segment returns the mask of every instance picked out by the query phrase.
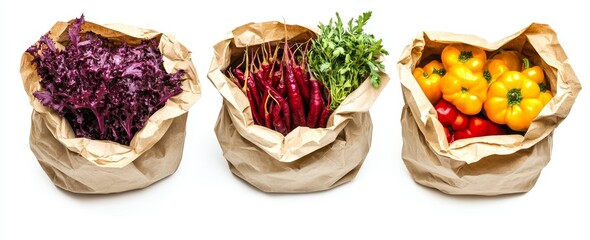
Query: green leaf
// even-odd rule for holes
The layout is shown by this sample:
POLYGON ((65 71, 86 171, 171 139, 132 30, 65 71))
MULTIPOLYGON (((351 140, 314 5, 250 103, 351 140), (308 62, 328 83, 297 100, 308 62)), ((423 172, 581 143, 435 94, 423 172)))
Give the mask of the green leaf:
POLYGON ((352 86, 350 81, 346 81, 346 83, 345 81, 342 87, 345 88, 351 88, 352 86))
POLYGON ((378 88, 380 84, 381 80, 381 78, 378 73, 379 72, 374 71, 372 72, 371 73, 371 83, 374 88, 378 88))
POLYGON ((324 62, 326 63, 322 63, 320 66, 320 69, 318 69, 322 72, 325 72, 329 70, 330 70, 330 63, 328 62, 324 62))
POLYGON ((342 47, 337 47, 333 52, 333 56, 336 57, 340 56, 340 55, 345 53, 344 48, 342 47))
POLYGON ((333 42, 329 42, 328 45, 328 49, 335 49, 336 48, 336 44, 333 42))
POLYGON ((343 74, 342 75, 347 73, 350 69, 351 68, 345 67, 347 68, 343 68, 339 69, 339 74, 343 74))

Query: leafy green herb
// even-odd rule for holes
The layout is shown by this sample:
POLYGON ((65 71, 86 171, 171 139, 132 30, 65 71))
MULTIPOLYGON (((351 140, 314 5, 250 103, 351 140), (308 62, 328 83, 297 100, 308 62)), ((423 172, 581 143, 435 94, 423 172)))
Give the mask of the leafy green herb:
POLYGON ((331 19, 327 25, 321 23, 317 26, 322 30, 320 36, 312 42, 312 46, 308 52, 308 60, 311 71, 316 79, 320 80, 329 88, 332 100, 330 105, 330 109, 335 110, 349 94, 359 87, 364 80, 370 77, 370 81, 373 87, 379 87, 381 80, 379 72, 384 70, 384 66, 378 59, 380 55, 386 55, 389 53, 383 48, 381 39, 378 40, 371 34, 364 33, 363 28, 372 15, 371 11, 362 14, 356 19, 349 19, 346 30, 338 13, 336 13, 337 21, 331 19))

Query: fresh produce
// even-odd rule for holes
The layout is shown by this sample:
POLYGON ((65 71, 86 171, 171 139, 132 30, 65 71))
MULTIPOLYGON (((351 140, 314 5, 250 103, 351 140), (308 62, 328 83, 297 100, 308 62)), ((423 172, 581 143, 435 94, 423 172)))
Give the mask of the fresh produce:
POLYGON ((255 124, 267 127, 286 135, 297 127, 325 128, 330 115, 352 91, 359 87, 364 80, 369 78, 373 87, 377 88, 381 80, 379 73, 385 69, 379 57, 388 53, 383 48, 380 40, 376 40, 374 36, 363 32, 363 28, 371 16, 371 12, 366 12, 355 20, 351 19, 346 30, 337 12, 337 21, 331 21, 326 25, 322 24, 318 25, 322 31, 318 38, 302 43, 289 43, 287 37, 280 43, 270 43, 250 47, 245 50, 244 59, 241 63, 230 66, 227 70, 227 75, 242 91, 248 99, 253 119, 255 124))
POLYGON ((516 51, 501 51, 501 52, 493 56, 493 58, 488 60, 485 65, 483 74, 488 83, 489 84, 494 81, 503 73, 509 71, 521 71, 521 61, 522 57, 521 54, 516 51))
POLYGON ((520 71, 522 68, 522 61, 523 57, 522 54, 517 51, 511 50, 500 50, 500 52, 494 55, 492 58, 493 59, 501 60, 505 66, 512 71, 520 71))
MULTIPOLYGON (((546 99, 541 97, 540 81, 542 83, 544 79, 543 72, 525 66, 526 69, 522 72, 514 71, 510 71, 503 74, 494 82, 489 86, 488 93, 488 98, 484 104, 484 108, 489 119, 498 124, 507 124, 512 130, 519 131, 526 131, 534 119, 541 111, 545 104, 546 99)), ((529 61, 525 60, 525 63, 529 61)))
POLYGON ((246 49, 244 55, 245 59, 243 63, 228 69, 228 76, 242 91, 249 100, 251 111, 255 124, 267 127, 285 135, 297 127, 324 128, 331 112, 329 108, 330 96, 322 83, 312 78, 309 73, 305 71, 306 67, 305 54, 307 43, 291 44, 285 39, 284 43, 263 45, 256 49, 246 49))
POLYGON ((445 70, 442 64, 438 60, 434 60, 426 64, 423 68, 418 67, 413 71, 413 75, 416 79, 420 87, 423 91, 431 103, 434 104, 440 100, 442 96, 440 85, 440 80, 445 74, 445 70))
POLYGON ((540 89, 540 95, 539 97, 545 106, 550 100, 551 100, 553 96, 549 88, 548 82, 546 80, 542 69, 538 66, 532 66, 528 58, 523 58, 523 65, 522 63, 523 68, 522 73, 538 84, 540 89))
POLYGON ((181 84, 182 71, 170 74, 163 69, 163 60, 156 40, 147 40, 136 46, 131 46, 124 42, 114 43, 103 37, 90 32, 84 34, 80 32, 85 21, 83 15, 72 23, 68 30, 69 44, 65 45, 65 49, 60 49, 46 33, 37 43, 26 50, 33 58, 40 80, 41 89, 33 94, 42 104, 56 111, 69 122, 77 137, 112 141, 128 145, 136 132, 142 129, 149 117, 165 104, 167 100, 182 91, 181 84))
POLYGON ((445 134, 449 143, 461 139, 492 135, 498 135, 505 134, 505 130, 497 124, 483 118, 476 116, 469 116, 462 113, 452 104, 444 100, 441 100, 434 106, 439 120, 445 129, 445 134))
POLYGON ((470 70, 478 73, 483 71, 484 65, 486 61, 486 52, 482 49, 478 47, 466 44, 460 43, 452 43, 444 48, 441 54, 442 61, 445 69, 449 69, 455 65, 464 65, 470 70))
POLYGON ((382 55, 386 55, 389 53, 383 48, 381 39, 378 40, 371 34, 364 33, 363 28, 373 13, 369 11, 364 13, 357 18, 349 20, 346 29, 338 13, 336 13, 336 21, 330 20, 328 24, 319 24, 318 28, 322 31, 318 38, 312 41, 311 47, 307 54, 310 70, 315 78, 322 82, 329 90, 331 97, 330 109, 335 110, 351 92, 358 88, 365 79, 369 78, 373 87, 378 88, 381 81, 379 71, 384 71, 384 66, 379 58, 382 55))
POLYGON ((413 72, 414 77, 424 93, 437 110, 439 121, 448 129, 447 136, 449 143, 455 140, 468 137, 498 134, 504 134, 504 129, 494 124, 506 125, 512 130, 518 132, 526 131, 532 122, 544 107, 553 97, 542 68, 538 66, 533 66, 528 58, 524 57, 522 53, 512 50, 500 50, 489 59, 486 59, 487 53, 481 48, 461 43, 452 43, 444 47, 441 56, 442 65, 436 58, 424 66, 415 68, 413 72))
POLYGON ((441 80, 441 90, 444 99, 450 102, 458 108, 463 114, 474 115, 481 111, 482 105, 486 98, 488 84, 481 73, 472 72, 468 66, 461 64, 456 64, 447 69, 445 76, 441 80))
POLYGON ((549 89, 549 85, 542 83, 540 85, 539 83, 540 90, 540 94, 539 98, 543 103, 543 105, 547 105, 549 102, 553 97, 553 95, 549 89))

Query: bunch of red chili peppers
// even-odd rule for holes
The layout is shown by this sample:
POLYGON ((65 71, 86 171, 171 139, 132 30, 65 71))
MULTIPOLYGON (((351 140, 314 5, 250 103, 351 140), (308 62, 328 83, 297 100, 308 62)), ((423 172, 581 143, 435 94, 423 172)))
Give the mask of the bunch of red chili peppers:
POLYGON ((270 43, 261 45, 258 49, 246 49, 243 62, 227 71, 230 79, 237 85, 248 98, 253 119, 255 124, 267 127, 286 135, 294 129, 300 126, 312 128, 325 128, 330 114, 330 95, 326 87, 319 81, 310 77, 307 71, 306 55, 305 50, 308 44, 295 44, 293 50, 286 41, 275 45, 270 43))

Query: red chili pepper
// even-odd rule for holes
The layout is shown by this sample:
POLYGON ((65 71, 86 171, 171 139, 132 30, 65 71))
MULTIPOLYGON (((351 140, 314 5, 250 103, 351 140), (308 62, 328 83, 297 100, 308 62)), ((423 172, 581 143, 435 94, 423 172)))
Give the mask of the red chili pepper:
MULTIPOLYGON (((272 87, 277 89, 278 90, 279 83, 281 82, 282 73, 279 69, 279 71, 275 71, 272 76, 271 83, 272 81, 272 87)), ((286 90, 284 87, 284 83, 282 88, 286 90)))
POLYGON ((286 117, 284 118, 280 116, 281 108, 279 105, 275 105, 272 109, 271 115, 272 121, 273 126, 276 131, 284 135, 288 135, 289 130, 284 120, 286 117))
POLYGON ((243 79, 239 79, 233 74, 231 70, 228 70, 228 75, 230 79, 233 82, 241 89, 243 88, 243 79))
MULTIPOLYGON (((261 102, 258 107, 258 113, 260 117, 264 120, 265 117, 267 112, 267 106, 269 101, 268 101, 270 97, 268 91, 264 91, 263 98, 262 96, 261 102)), ((265 121, 262 121, 261 126, 262 124, 266 125, 265 121)))
POLYGON ((331 111, 329 105, 325 105, 327 106, 324 106, 323 110, 320 116, 320 118, 318 122, 318 127, 321 128, 326 128, 327 126, 327 122, 329 117, 331 113, 331 111))
POLYGON ((287 85, 285 82, 285 72, 287 72, 283 70, 283 63, 280 64, 280 70, 277 72, 280 72, 282 74, 279 79, 276 89, 281 95, 281 96, 286 98, 288 97, 287 90, 287 85))
POLYGON ((263 123, 263 122, 258 112, 257 113, 256 103, 252 95, 253 95, 253 93, 252 91, 248 91, 247 97, 249 101, 250 105, 251 113, 253 117, 255 124, 260 125, 263 123))
POLYGON ((241 69, 237 68, 235 68, 234 67, 233 72, 238 79, 241 85, 241 86, 245 88, 245 84, 244 73, 241 69))
POLYGON ((277 90, 273 89, 270 85, 266 85, 266 90, 273 99, 275 101, 276 101, 277 105, 283 113, 284 120, 283 120, 285 124, 288 131, 292 130, 291 129, 290 127, 291 121, 291 115, 290 111, 289 106, 285 98, 284 98, 279 94, 277 90))
POLYGON ((257 104, 261 102, 261 97, 256 84, 251 74, 249 75, 248 75, 247 79, 245 79, 247 82, 248 87, 248 91, 252 93, 253 99, 257 104))
POLYGON ((311 96, 310 89, 310 85, 304 81, 304 75, 309 74, 303 70, 300 66, 292 62, 293 66, 293 72, 298 86, 301 93, 303 104, 307 106, 310 101, 311 96))
POLYGON ((271 66, 269 63, 265 62, 264 61, 261 65, 260 70, 262 78, 262 80, 270 84, 271 80, 270 72, 271 68, 271 66))
POLYGON ((255 124, 261 125, 264 124, 263 120, 258 111, 258 106, 261 102, 260 98, 260 94, 258 90, 255 82, 252 76, 252 74, 248 74, 247 79, 243 71, 237 68, 233 70, 238 79, 243 78, 245 81, 246 92, 245 93, 249 101, 252 115, 254 120, 255 124))
MULTIPOLYGON (((301 63, 299 67, 302 69, 303 77, 303 81, 305 86, 310 86, 310 74, 307 70, 306 72, 307 66, 307 58, 302 58, 302 59, 301 63)), ((307 56, 307 54, 305 50, 303 53, 303 56, 307 56)))
POLYGON ((252 71, 252 75, 254 75, 254 78, 257 85, 259 89, 263 90, 270 84, 268 80, 263 71, 264 70, 254 70, 256 71, 252 71))
POLYGON ((295 65, 292 53, 289 48, 287 41, 285 41, 284 48, 284 56, 283 66, 285 66, 285 75, 288 97, 288 102, 291 110, 292 124, 291 128, 295 128, 299 126, 306 126, 305 111, 301 94, 295 78, 293 67, 295 65))
POLYGON ((326 128, 329 117, 331 113, 330 105, 331 101, 331 94, 329 93, 329 89, 321 82, 316 80, 322 90, 322 96, 326 96, 325 99, 326 97, 325 105, 323 105, 322 111, 319 119, 317 125, 321 128, 326 128))
POLYGON ((440 100, 435 106, 437 113, 438 119, 445 128, 445 132, 448 142, 451 143, 456 140, 460 139, 492 135, 500 135, 505 133, 504 129, 498 125, 488 120, 475 116, 469 116, 462 113, 452 104, 444 100, 440 100))
POLYGON ((273 129, 272 128, 271 114, 270 113, 272 109, 276 104, 275 103, 271 101, 269 105, 266 105, 265 103, 264 115, 264 119, 265 127, 273 129))
POLYGON ((308 127, 312 128, 316 128, 320 117, 321 113, 323 110, 324 105, 321 93, 321 90, 317 80, 313 79, 315 80, 311 80, 311 86, 312 86, 310 99, 309 106, 309 110, 307 118, 307 123, 308 127))

